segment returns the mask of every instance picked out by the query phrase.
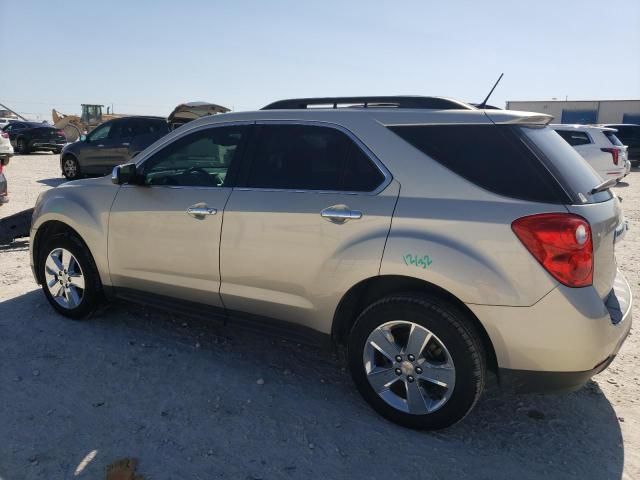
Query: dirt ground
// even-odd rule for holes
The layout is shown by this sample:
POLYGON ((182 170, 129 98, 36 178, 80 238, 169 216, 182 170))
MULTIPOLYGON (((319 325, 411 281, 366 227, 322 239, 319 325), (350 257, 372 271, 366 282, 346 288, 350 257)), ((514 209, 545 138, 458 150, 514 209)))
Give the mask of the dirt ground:
MULTIPOLYGON (((472 414, 460 424, 438 433, 417 432, 395 426, 375 414, 358 395, 339 355, 251 333, 236 331, 127 304, 110 305, 88 322, 74 322, 54 314, 31 277, 26 240, 0 251, 0 479, 103 479, 106 465, 121 457, 138 457, 138 471, 148 479, 411 478, 519 478, 640 479, 640 336, 636 327, 611 367, 575 394, 551 396, 533 395, 517 396, 503 393, 492 382, 472 414)), ((0 208, 0 217, 33 206, 39 191, 61 184, 57 155, 15 156, 6 170, 12 203, 0 208)), ((614 190, 620 196, 631 227, 624 242, 617 247, 618 260, 638 300, 640 291, 640 171, 635 170, 614 190)), ((633 317, 640 318, 640 302, 636 300, 633 317)))

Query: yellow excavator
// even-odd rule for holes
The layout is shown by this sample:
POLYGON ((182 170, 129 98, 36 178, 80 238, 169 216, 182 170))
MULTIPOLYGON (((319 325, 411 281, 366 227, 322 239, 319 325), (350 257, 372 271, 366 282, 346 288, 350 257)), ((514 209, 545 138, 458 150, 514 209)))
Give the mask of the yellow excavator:
POLYGON ((105 121, 125 116, 127 115, 117 115, 109 112, 109 106, 106 114, 102 114, 103 105, 91 104, 81 104, 82 112, 80 116, 63 114, 55 109, 52 110, 53 127, 64 131, 67 141, 72 142, 78 139, 81 135, 86 134, 105 121))

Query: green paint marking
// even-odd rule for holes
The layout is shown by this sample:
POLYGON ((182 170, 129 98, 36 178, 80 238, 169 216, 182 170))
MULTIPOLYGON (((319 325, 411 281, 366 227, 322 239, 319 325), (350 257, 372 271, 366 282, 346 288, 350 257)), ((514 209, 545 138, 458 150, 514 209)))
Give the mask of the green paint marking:
POLYGON ((408 266, 412 265, 421 268, 425 269, 429 267, 433 262, 431 258, 428 255, 420 256, 407 253, 402 257, 406 265, 408 266))

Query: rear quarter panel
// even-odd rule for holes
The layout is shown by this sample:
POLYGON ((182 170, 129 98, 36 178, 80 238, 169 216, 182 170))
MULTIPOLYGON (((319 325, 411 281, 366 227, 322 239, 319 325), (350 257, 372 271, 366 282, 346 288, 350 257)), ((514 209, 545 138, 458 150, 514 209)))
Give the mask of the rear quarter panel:
POLYGON ((409 198, 400 196, 395 212, 381 267, 381 273, 416 277, 436 285, 448 291, 465 303, 493 305, 530 306, 556 287, 557 283, 539 264, 520 242, 511 229, 511 222, 520 217, 545 211, 566 211, 563 206, 496 201, 477 201, 449 199, 409 198))

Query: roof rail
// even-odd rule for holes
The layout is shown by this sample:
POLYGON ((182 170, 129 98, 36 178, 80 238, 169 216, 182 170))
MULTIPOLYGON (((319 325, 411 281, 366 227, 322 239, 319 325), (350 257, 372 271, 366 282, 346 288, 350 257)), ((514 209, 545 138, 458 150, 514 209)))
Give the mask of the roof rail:
POLYGON ((434 109, 438 110, 457 109, 466 109, 471 110, 476 108, 469 104, 455 100, 439 97, 407 96, 361 96, 357 97, 335 97, 286 99, 274 102, 262 108, 262 110, 278 110, 282 109, 295 110, 306 109, 310 106, 331 105, 335 110, 340 105, 359 108, 388 107, 415 109, 434 109))

